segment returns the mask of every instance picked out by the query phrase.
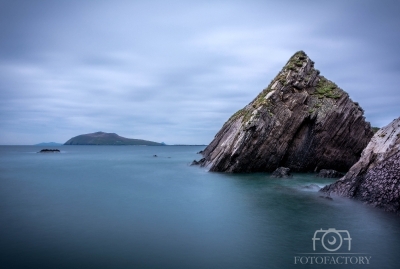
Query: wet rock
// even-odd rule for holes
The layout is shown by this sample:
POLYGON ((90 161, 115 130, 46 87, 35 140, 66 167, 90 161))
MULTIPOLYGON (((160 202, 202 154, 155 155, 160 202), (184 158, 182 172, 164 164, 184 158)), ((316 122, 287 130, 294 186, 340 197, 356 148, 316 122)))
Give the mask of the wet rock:
POLYGON ((329 194, 333 193, 338 195, 357 199, 374 206, 382 208, 387 211, 395 212, 400 214, 400 117, 388 125, 377 131, 363 152, 359 161, 351 167, 344 177, 332 184, 325 186, 321 191, 329 194))
POLYGON ((192 166, 195 165, 200 165, 204 163, 205 159, 203 157, 202 159, 198 161, 194 160, 193 161, 191 164, 192 166))
POLYGON ((214 139, 204 150, 202 154, 206 160, 202 165, 209 167, 210 171, 239 173, 240 172, 271 172, 280 167, 287 167, 296 172, 318 171, 322 169, 333 169, 339 171, 347 171, 360 157, 362 151, 366 146, 373 135, 372 129, 369 123, 365 121, 362 108, 350 99, 348 94, 332 82, 320 75, 318 70, 314 69, 314 63, 303 51, 295 53, 282 70, 273 80, 253 101, 230 117, 217 134, 214 139))
POLYGON ((282 167, 277 168, 272 174, 271 177, 278 178, 288 178, 293 176, 290 173, 290 168, 282 167))
POLYGON ((344 176, 345 175, 335 170, 329 169, 321 169, 319 173, 318 172, 317 177, 328 178, 339 178, 344 176))
POLYGON ((56 153, 61 151, 58 149, 43 149, 38 153, 56 153))

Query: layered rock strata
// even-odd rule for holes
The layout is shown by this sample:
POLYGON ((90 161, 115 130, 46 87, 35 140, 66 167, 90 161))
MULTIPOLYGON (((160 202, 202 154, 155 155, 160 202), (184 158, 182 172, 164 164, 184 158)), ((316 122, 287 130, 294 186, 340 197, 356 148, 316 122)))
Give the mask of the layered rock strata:
POLYGON ((344 177, 332 184, 324 187, 321 191, 331 194, 336 194, 341 196, 354 198, 384 209, 390 211, 400 213, 400 117, 387 126, 379 130, 373 137, 368 145, 363 152, 360 159, 348 172, 344 177))
POLYGON ((365 121, 362 108, 350 99, 349 95, 332 82, 320 75, 319 71, 314 68, 314 63, 304 52, 300 51, 291 57, 280 73, 274 78, 270 85, 261 92, 253 101, 230 117, 212 141, 202 153, 205 159, 201 166, 208 166, 210 171, 229 172, 271 172, 281 166, 290 168, 293 172, 304 171, 318 171, 322 169, 332 169, 340 171, 347 171, 359 158, 362 151, 368 143, 373 134, 370 124, 365 121))

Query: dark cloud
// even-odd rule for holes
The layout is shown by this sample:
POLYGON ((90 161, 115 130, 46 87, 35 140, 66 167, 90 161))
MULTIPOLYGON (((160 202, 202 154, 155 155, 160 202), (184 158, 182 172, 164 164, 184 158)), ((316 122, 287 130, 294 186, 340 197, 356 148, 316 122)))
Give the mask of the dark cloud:
POLYGON ((396 29, 400 23, 399 4, 394 1, 213 1, 65 1, 0 1, 0 134, 1 144, 26 144, 48 141, 63 142, 75 135, 102 130, 126 136, 170 143, 208 143, 230 115, 250 102, 275 76, 293 53, 302 49, 313 59, 323 75, 334 81, 364 108, 367 119, 375 126, 383 126, 399 115, 400 94, 394 85, 400 73, 400 61, 397 55, 400 32, 396 29))

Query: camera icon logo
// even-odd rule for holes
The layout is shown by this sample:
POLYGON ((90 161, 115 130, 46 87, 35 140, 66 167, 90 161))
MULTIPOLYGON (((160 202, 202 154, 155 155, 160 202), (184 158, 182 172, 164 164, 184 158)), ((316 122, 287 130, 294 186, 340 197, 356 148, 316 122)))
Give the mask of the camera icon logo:
POLYGON ((320 241, 323 248, 328 251, 333 252, 339 250, 342 246, 344 240, 347 241, 348 245, 348 251, 352 250, 351 249, 351 238, 349 232, 346 230, 337 230, 334 228, 330 228, 326 230, 321 229, 320 230, 316 230, 312 239, 313 243, 313 249, 315 252, 316 248, 316 241, 320 241))

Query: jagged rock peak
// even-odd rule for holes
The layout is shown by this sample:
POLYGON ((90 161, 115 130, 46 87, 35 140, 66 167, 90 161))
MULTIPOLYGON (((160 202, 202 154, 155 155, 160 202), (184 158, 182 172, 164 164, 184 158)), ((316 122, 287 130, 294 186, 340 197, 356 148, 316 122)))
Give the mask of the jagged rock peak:
POLYGON ((396 212, 400 214, 400 118, 398 118, 378 131, 373 137, 363 152, 359 161, 351 167, 344 177, 332 184, 324 187, 321 191, 331 194, 333 193, 341 196, 355 198, 365 202, 382 208, 388 211, 396 212))
POLYGON ((314 63, 302 50, 293 55, 267 88, 262 91, 253 101, 230 117, 203 153, 205 160, 202 165, 210 167, 210 171, 235 172, 270 172, 281 166, 287 167, 294 171, 311 171, 323 169, 334 169, 340 171, 344 171, 350 168, 357 160, 373 134, 370 124, 365 121, 361 107, 350 99, 348 95, 334 83, 323 77, 318 70, 314 68, 314 63))

